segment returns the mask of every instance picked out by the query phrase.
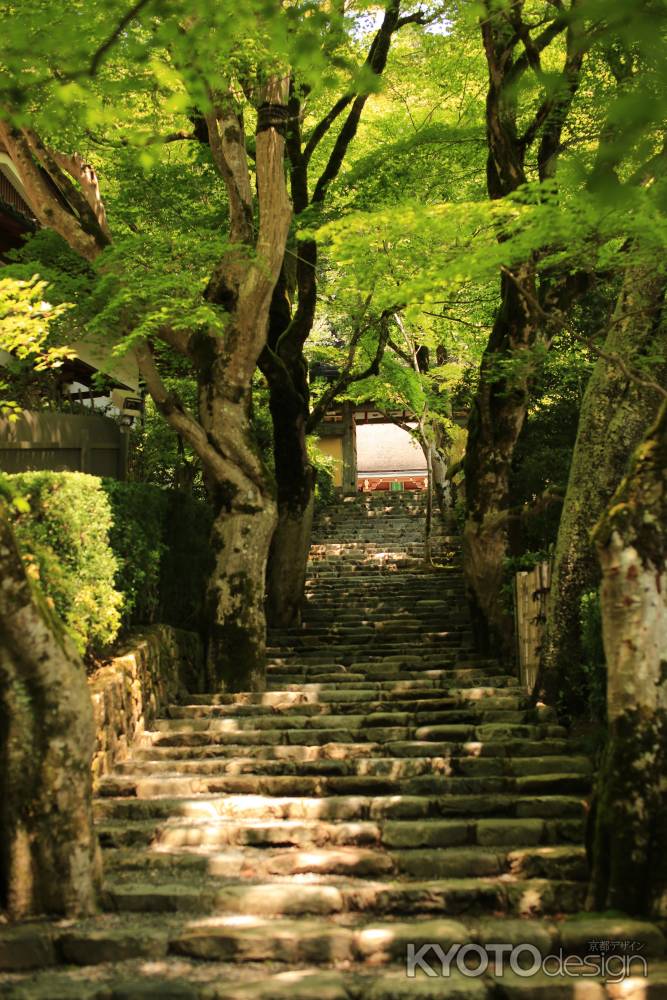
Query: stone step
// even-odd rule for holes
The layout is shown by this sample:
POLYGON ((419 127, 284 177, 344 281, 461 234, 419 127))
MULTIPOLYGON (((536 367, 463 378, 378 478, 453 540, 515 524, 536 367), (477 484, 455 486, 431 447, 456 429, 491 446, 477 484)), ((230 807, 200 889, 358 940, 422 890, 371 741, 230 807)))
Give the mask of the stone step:
MULTIPOLYGON (((324 758, 313 760, 268 760, 255 757, 224 759, 193 759, 189 757, 165 758, 157 757, 138 759, 134 756, 118 764, 115 773, 117 777, 168 774, 173 776, 194 775, 240 776, 249 775, 258 780, 264 776, 292 776, 334 779, 346 782, 341 788, 352 787, 351 783, 366 780, 392 782, 424 776, 433 781, 441 780, 441 776, 502 776, 517 777, 563 775, 591 775, 592 767, 589 757, 563 756, 521 757, 462 756, 410 758, 370 757, 332 760, 324 758)), ((101 783, 101 788, 112 787, 108 783, 116 779, 112 776, 101 783)))
POLYGON ((364 692, 364 697, 338 698, 324 701, 289 698, 283 692, 283 699, 274 699, 270 704, 250 704, 234 703, 226 705, 173 705, 168 707, 169 719, 220 718, 244 718, 310 716, 332 716, 363 712, 364 716, 391 713, 401 717, 405 715, 441 714, 459 710, 483 712, 496 711, 529 711, 529 700, 525 694, 502 694, 502 688, 498 694, 478 698, 458 696, 439 696, 435 691, 430 699, 403 694, 402 698, 378 700, 372 693, 364 692))
POLYGON ((267 681, 268 692, 285 690, 354 691, 375 687, 378 692, 416 690, 429 688, 445 693, 450 686, 477 688, 482 684, 497 687, 516 688, 516 678, 509 674, 493 673, 471 667, 433 668, 426 666, 418 670, 410 670, 401 668, 396 672, 392 671, 393 663, 387 665, 388 676, 366 676, 342 664, 307 664, 300 667, 298 663, 281 663, 270 666, 267 681), (297 676, 297 681, 290 681, 288 676, 297 676))
POLYGON ((484 877, 506 874, 519 878, 552 878, 586 882, 588 871, 585 851, 579 845, 515 847, 502 845, 495 847, 456 847, 391 851, 348 847, 303 851, 297 849, 239 848, 219 853, 199 854, 162 851, 147 852, 131 848, 108 849, 105 853, 105 871, 109 879, 117 870, 129 874, 140 872, 145 879, 149 873, 176 872, 182 879, 194 874, 217 878, 265 878, 271 876, 341 876, 358 878, 396 876, 407 876, 418 879, 484 877))
POLYGON ((391 572, 380 566, 368 567, 364 573, 360 567, 352 574, 337 573, 334 566, 328 567, 327 578, 318 580, 318 575, 315 569, 306 581, 308 584, 313 583, 318 591, 359 592, 362 588, 364 574, 369 586, 369 597, 389 597, 414 593, 424 598, 442 595, 444 591, 459 594, 466 591, 460 567, 444 568, 427 567, 423 564, 408 571, 404 567, 398 572, 391 572))
MULTIPOLYGON (((339 647, 332 649, 311 650, 302 648, 286 649, 271 653, 267 668, 267 678, 278 676, 285 667, 322 668, 337 669, 342 672, 370 670, 377 673, 381 667, 393 673, 398 671, 423 673, 430 670, 430 677, 439 676, 431 671, 440 671, 443 681, 460 676, 460 671, 475 671, 482 682, 489 684, 494 682, 488 680, 489 669, 471 657, 471 650, 431 650, 423 651, 413 646, 412 650, 399 652, 373 647, 339 647)), ((502 668, 497 666, 497 674, 503 673, 502 668)))
POLYGON ((530 723, 540 718, 539 710, 513 707, 512 700, 505 706, 500 698, 496 704, 489 699, 490 705, 485 701, 460 704, 438 709, 426 707, 413 710, 375 710, 371 705, 366 713, 364 703, 345 706, 342 712, 335 706, 301 705, 289 706, 282 711, 265 710, 253 705, 250 712, 230 712, 226 709, 208 714, 179 712, 175 717, 154 720, 152 730, 162 732, 184 731, 231 732, 253 730, 281 730, 352 728, 363 730, 378 727, 439 727, 454 724, 475 724, 486 722, 530 723))
POLYGON ((222 886, 213 884, 206 878, 199 884, 191 878, 186 881, 169 880, 162 872, 159 883, 132 882, 124 883, 117 879, 103 891, 103 907, 110 912, 133 913, 170 913, 183 911, 203 915, 209 913, 272 917, 318 916, 371 913, 376 917, 399 916, 503 914, 522 916, 577 912, 585 901, 586 883, 565 880, 488 878, 480 879, 444 879, 424 881, 377 881, 361 880, 336 884, 317 884, 280 880, 249 884, 227 881, 222 886))
POLYGON ((402 778, 394 776, 379 777, 367 776, 302 776, 288 775, 258 776, 255 772, 244 775, 187 774, 114 775, 101 780, 98 791, 102 797, 132 797, 142 799, 191 795, 215 794, 273 796, 381 796, 392 794, 394 799, 415 796, 474 794, 587 794, 590 789, 590 775, 585 773, 554 773, 515 776, 444 776, 438 773, 402 778))
POLYGON ((469 759, 486 758, 563 756, 576 749, 569 740, 553 738, 476 741, 448 741, 402 740, 384 743, 374 743, 274 744, 270 743, 242 745, 217 742, 215 734, 190 734, 180 737, 166 736, 158 737, 148 733, 143 735, 131 751, 133 759, 140 760, 184 758, 195 759, 232 759, 249 758, 267 760, 314 761, 343 761, 385 758, 408 759, 442 757, 446 759, 459 758, 469 759))
POLYGON ((512 817, 533 819, 582 817, 584 805, 580 794, 454 793, 442 795, 333 795, 323 798, 303 796, 285 797, 255 794, 230 794, 208 795, 203 792, 187 796, 140 798, 133 797, 99 798, 94 802, 94 817, 100 821, 126 819, 130 820, 184 818, 216 822, 237 821, 243 818, 259 822, 316 820, 352 822, 417 819, 437 821, 440 817, 512 817))
POLYGON ((363 660, 359 654, 355 664, 351 655, 341 655, 341 650, 325 653, 311 653, 300 650, 281 656, 273 656, 267 668, 267 684, 277 682, 283 674, 298 671, 310 672, 316 675, 326 669, 327 673, 338 672, 340 681, 353 681, 352 673, 371 683, 384 680, 441 679, 443 686, 468 678, 484 684, 498 684, 497 678, 508 678, 508 674, 502 673, 500 667, 491 674, 487 668, 476 666, 467 659, 458 656, 448 657, 442 654, 423 655, 411 654, 386 655, 366 649, 363 660), (367 679, 362 671, 368 671, 367 679))
POLYGON ((430 626, 432 630, 459 626, 468 627, 470 623, 469 615, 462 609, 444 608, 438 612, 422 611, 418 609, 410 615, 398 615, 385 611, 357 613, 347 615, 337 614, 335 622, 324 620, 324 615, 312 621, 306 618, 300 627, 287 630, 289 634, 299 631, 316 633, 321 632, 326 635, 335 630, 341 631, 359 628, 380 630, 384 628, 422 629, 426 626, 430 626))
POLYGON ((275 661, 269 668, 267 679, 267 691, 291 689, 298 687, 332 685, 341 690, 361 689, 376 684, 382 684, 385 690, 390 690, 393 683, 414 682, 418 685, 436 682, 433 686, 443 690, 455 685, 462 687, 477 687, 481 685, 515 687, 517 679, 506 674, 490 674, 485 670, 472 667, 443 666, 441 659, 437 667, 430 663, 418 664, 405 661, 370 660, 356 665, 326 662, 311 662, 306 657, 275 661))
POLYGON ((279 710, 290 705, 344 705, 360 702, 386 705, 390 708, 409 703, 431 705, 447 698, 464 702, 501 698, 526 699, 525 689, 517 683, 513 686, 491 686, 436 688, 432 686, 398 685, 385 690, 370 681, 366 688, 356 689, 321 689, 318 685, 312 686, 304 685, 302 690, 277 690, 261 692, 215 693, 187 695, 186 700, 169 706, 169 716, 173 717, 182 711, 191 714, 194 710, 211 712, 236 710, 241 707, 251 709, 259 706, 279 710))
POLYGON ((465 588, 463 580, 451 577, 436 580, 432 577, 406 584, 402 575, 396 574, 380 581, 376 580, 368 580, 366 586, 358 577, 350 584, 342 576, 325 584, 307 585, 305 607, 312 607, 322 602, 322 606, 339 606, 341 597, 355 595, 358 608, 373 607, 385 603, 387 607, 393 606, 402 612, 413 603, 432 600, 437 597, 441 608, 465 608, 465 588), (411 604, 401 603, 407 598, 411 598, 411 604))
MULTIPOLYGON (((340 964, 342 968, 356 968, 361 974, 375 967, 397 963, 412 992, 399 994, 406 997, 423 996, 416 981, 406 977, 405 956, 408 945, 419 947, 437 942, 443 949, 469 942, 484 946, 499 941, 512 945, 531 944, 543 955, 558 953, 583 956, 590 954, 590 941, 637 942, 637 952, 650 960, 652 981, 664 981, 665 938, 653 924, 627 917, 588 914, 583 917, 498 919, 494 917, 459 914, 455 919, 442 916, 412 919, 408 922, 359 918, 336 924, 317 918, 301 921, 256 917, 221 916, 205 918, 194 923, 163 913, 157 916, 106 915, 102 926, 95 927, 88 921, 69 921, 57 925, 31 924, 0 928, 0 970, 14 973, 65 960, 70 966, 112 965, 115 974, 127 959, 162 960, 155 972, 165 974, 167 954, 187 954, 211 963, 220 960, 242 963, 247 969, 255 962, 340 964)), ((111 997, 126 1000, 159 996, 191 999, 199 993, 144 992, 140 984, 140 969, 132 966, 135 992, 110 992, 102 982, 106 971, 100 967, 88 981, 96 993, 78 993, 71 968, 62 974, 50 969, 40 989, 40 976, 31 976, 27 984, 37 990, 25 993, 25 980, 18 993, 12 993, 12 981, 4 976, 2 995, 57 1000, 61 997, 111 997)), ((229 991, 243 981, 244 970, 240 965, 220 978, 220 967, 212 966, 224 990, 229 991)), ((189 973, 192 984, 205 982, 201 968, 179 966, 179 974, 189 973)), ((343 995, 367 998, 377 994, 355 992, 343 995)), ((233 991, 205 995, 210 997, 237 996, 233 991)), ((301 976, 291 977, 292 990, 298 989, 301 976)), ((581 979, 577 978, 577 996, 583 996, 581 979)), ((636 995, 625 990, 615 997, 636 995)), ((273 992, 261 995, 275 997, 273 992)))
POLYGON ((190 746, 219 745, 251 746, 257 744, 273 745, 282 744, 295 745, 365 743, 384 744, 402 742, 471 742, 498 741, 504 739, 521 739, 536 740, 565 737, 566 729, 557 725, 502 722, 491 722, 475 725, 468 723, 422 726, 373 726, 363 730, 351 725, 347 729, 344 722, 340 727, 321 728, 308 724, 300 728, 260 728, 246 729, 240 725, 230 729, 225 720, 191 720, 186 729, 182 720, 156 720, 156 730, 143 734, 142 741, 153 745, 190 746))
POLYGON ((429 581, 422 586, 416 585, 409 587, 398 586, 388 579, 374 584, 373 581, 359 582, 353 587, 346 586, 340 580, 337 584, 313 586, 306 585, 304 606, 306 610, 316 607, 336 614, 339 608, 364 610, 394 609, 403 611, 413 603, 431 600, 437 596, 441 609, 445 612, 465 612, 467 607, 464 586, 456 584, 452 581, 429 581))
POLYGON ((174 819, 157 826, 155 819, 129 820, 106 820, 98 824, 99 839, 104 847, 151 846, 152 850, 202 851, 232 846, 319 848, 342 847, 385 848, 392 850, 477 845, 484 847, 504 845, 535 846, 581 844, 583 840, 584 816, 534 817, 525 818, 505 817, 371 821, 271 820, 174 819))
POLYGON ((472 650, 471 632, 464 630, 452 630, 435 633, 420 633, 418 643, 405 641, 403 637, 394 640, 391 635, 371 631, 355 636, 341 634, 329 636, 326 640, 321 635, 311 635, 301 632, 288 638, 283 636, 283 641, 278 641, 271 635, 267 644, 267 656, 283 656, 290 652, 300 653, 305 650, 325 652, 333 648, 337 650, 347 650, 351 657, 362 655, 369 648, 375 655, 386 654, 415 654, 415 646, 419 651, 435 652, 441 650, 446 653, 455 650, 472 650))
POLYGON ((366 580, 376 590, 402 591, 404 593, 422 591, 427 592, 435 587, 452 585, 460 590, 462 586, 461 566, 427 566, 423 563, 414 564, 410 567, 377 563, 373 564, 347 564, 339 568, 335 565, 315 569, 307 575, 306 583, 319 583, 325 590, 327 585, 336 590, 346 590, 351 592, 359 589, 366 580))
POLYGON ((470 626, 468 622, 459 625, 451 621, 440 626, 432 624, 428 627, 419 622, 407 624, 383 622, 360 624, 350 626, 304 625, 279 633, 269 631, 268 638, 269 646, 318 645, 326 647, 331 643, 349 643, 359 641, 362 646, 369 643, 385 642, 392 645, 398 644, 404 648, 414 648, 414 641, 410 643, 410 638, 418 638, 420 645, 452 640, 470 634, 470 626))
POLYGON ((320 636, 310 636, 304 633, 292 636, 289 642, 276 643, 270 636, 267 646, 267 654, 269 662, 295 656, 315 658, 320 661, 326 655, 331 661, 332 656, 348 664, 366 658, 398 657, 429 658, 435 666, 440 658, 444 665, 462 659, 477 660, 477 655, 470 641, 451 631, 408 642, 402 637, 396 638, 389 634, 368 634, 354 641, 348 636, 336 636, 325 642, 320 636))
MULTIPOLYGON (((346 601, 336 602, 332 601, 306 605, 302 610, 302 621, 306 627, 327 625, 333 622, 343 625, 362 623, 374 626, 378 622, 398 620, 397 612, 385 601, 378 600, 375 606, 368 604, 361 608, 346 601)), ((451 600, 436 613, 424 608, 415 608, 411 615, 411 620, 415 619, 425 626, 442 627, 450 623, 469 626, 470 620, 469 609, 461 602, 451 600)))
MULTIPOLYGON (((412 556, 423 558, 424 552, 423 536, 418 534, 408 539, 400 531, 390 536, 385 536, 382 541, 369 540, 368 535, 364 538, 338 535, 312 542, 308 559, 311 564, 323 559, 332 559, 336 558, 364 563, 370 557, 378 555, 400 559, 412 556)), ((451 536, 439 536, 434 542, 434 548, 447 549, 447 557, 461 556, 461 541, 451 536)))
MULTIPOLYGON (((462 974, 455 965, 443 977, 438 957, 432 955, 429 975, 418 967, 413 978, 406 978, 405 959, 393 958, 383 964, 373 951, 365 963, 376 969, 371 972, 348 960, 338 959, 331 937, 309 937, 310 946, 290 948, 291 936, 272 921, 274 952, 283 953, 294 968, 262 966, 246 956, 262 952, 258 945, 261 935, 257 927, 254 947, 246 943, 238 946, 238 961, 210 959, 206 962, 174 954, 153 962, 119 958, 97 966, 91 979, 89 968, 72 965, 31 976, 28 991, 22 981, 9 981, 5 1000, 101 1000, 108 997, 114 1000, 238 1000, 421 1000, 604 1000, 619 1000, 618 984, 598 978, 581 981, 571 976, 539 973, 527 979, 506 968, 500 978, 490 971, 480 978, 462 974), (316 960, 349 968, 321 968, 314 964, 316 960), (310 956, 307 961, 299 958, 300 953, 310 956)), ((112 937, 111 933, 69 935, 68 954, 80 956, 96 954, 140 954, 140 949, 127 929, 112 937)), ((633 975, 623 995, 631 1000, 663 1000, 667 994, 667 963, 650 962, 649 980, 639 974, 638 962, 633 963, 633 975)), ((494 969, 494 953, 489 953, 490 969, 494 969)), ((241 933, 250 936, 247 926, 241 933)), ((272 955, 267 944, 265 955, 272 955)))

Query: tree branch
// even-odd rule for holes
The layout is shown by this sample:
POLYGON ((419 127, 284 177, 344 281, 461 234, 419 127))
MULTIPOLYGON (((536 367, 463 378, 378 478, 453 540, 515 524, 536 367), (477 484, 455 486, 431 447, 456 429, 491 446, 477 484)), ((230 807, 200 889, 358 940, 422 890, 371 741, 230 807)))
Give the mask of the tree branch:
MULTIPOLYGON (((325 167, 315 186, 311 202, 319 205, 324 200, 328 186, 338 175, 344 158, 351 143, 356 135, 362 112, 370 94, 359 94, 354 100, 350 111, 340 131, 325 167)), ((380 76, 385 68, 393 35, 398 27, 400 8, 400 0, 388 0, 382 22, 370 46, 365 64, 375 75, 380 76)))
MULTIPOLYGON (((569 333, 574 339, 588 347, 596 356, 617 367, 629 381, 654 391, 663 398, 667 400, 667 390, 653 379, 645 378, 630 367, 621 355, 608 352, 596 345, 593 340, 570 329, 569 333)), ((562 326, 564 317, 559 309, 554 309, 548 313, 536 298, 526 291, 509 269, 503 266, 501 270, 516 286, 520 294, 531 308, 544 320, 550 325, 562 326)), ((628 316, 624 314, 614 321, 619 323, 628 316)))
POLYGON ((189 346, 192 335, 181 330, 175 330, 170 327, 161 327, 155 332, 158 338, 175 351, 183 356, 189 356, 189 346))
POLYGON ((351 370, 356 352, 356 346, 363 332, 361 328, 356 334, 356 340, 351 348, 351 355, 348 359, 348 364, 344 373, 333 385, 328 388, 313 409, 307 421, 306 432, 311 433, 324 417, 328 409, 338 395, 346 390, 352 384, 378 374, 380 365, 389 337, 389 330, 388 317, 384 312, 380 320, 380 326, 377 345, 373 359, 365 369, 353 374, 351 370))
POLYGON ((303 158, 306 164, 309 162, 316 147, 329 130, 335 121, 345 109, 352 101, 355 95, 351 93, 342 96, 334 105, 324 118, 315 126, 306 143, 303 153, 303 158))
MULTIPOLYGON (((30 205, 40 223, 45 227, 53 229, 84 259, 93 262, 109 241, 104 235, 83 196, 78 191, 78 197, 85 205, 85 211, 92 221, 89 230, 85 228, 80 219, 64 205, 56 190, 48 181, 46 174, 40 168, 33 157, 32 147, 25 132, 12 126, 7 122, 0 120, 0 138, 15 166, 27 193, 30 205)), ((66 190, 75 189, 71 182, 63 175, 61 179, 66 190)), ((57 173, 63 174, 54 162, 53 168, 57 173)))
POLYGON ((69 154, 54 152, 53 156, 55 163, 69 174, 80 186, 87 204, 103 236, 110 243, 112 238, 108 224, 104 204, 101 197, 98 179, 95 171, 92 166, 84 161, 79 153, 69 154))
POLYGON ((158 410, 169 424, 192 449, 198 456, 205 468, 209 470, 216 479, 232 481, 240 490, 247 486, 243 476, 232 462, 227 462, 217 449, 212 445, 203 427, 187 410, 178 397, 166 388, 157 369, 153 352, 148 343, 145 342, 135 349, 136 358, 147 388, 158 410))
MULTIPOLYGON (((253 236, 253 222, 252 191, 246 153, 246 146, 242 120, 233 107, 233 97, 228 94, 223 97, 218 106, 205 115, 211 151, 214 162, 225 183, 229 199, 230 232, 229 239, 232 244, 251 244, 253 236)), ((215 95, 211 95, 212 102, 215 95)))
POLYGON ((530 39, 530 54, 527 50, 516 60, 506 76, 507 86, 514 86, 526 70, 530 68, 531 62, 560 34, 567 28, 570 21, 569 15, 564 13, 552 20, 536 39, 530 39))
POLYGON ((120 37, 125 29, 152 0, 138 0, 133 6, 121 19, 114 30, 96 51, 91 60, 88 70, 88 74, 91 78, 95 75, 102 61, 108 52, 120 37))

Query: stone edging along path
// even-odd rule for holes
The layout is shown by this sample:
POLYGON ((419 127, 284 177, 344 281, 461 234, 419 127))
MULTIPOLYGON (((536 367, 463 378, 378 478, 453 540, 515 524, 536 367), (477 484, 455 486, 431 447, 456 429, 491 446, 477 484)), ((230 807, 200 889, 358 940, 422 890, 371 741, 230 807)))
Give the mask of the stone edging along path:
POLYGON ((203 667, 201 646, 197 634, 164 625, 155 625, 131 633, 114 656, 90 676, 89 681, 96 726, 96 745, 92 763, 93 778, 95 783, 111 771, 116 764, 126 758, 133 740, 151 726, 153 721, 170 703, 183 697, 187 691, 197 692, 203 689, 203 667))

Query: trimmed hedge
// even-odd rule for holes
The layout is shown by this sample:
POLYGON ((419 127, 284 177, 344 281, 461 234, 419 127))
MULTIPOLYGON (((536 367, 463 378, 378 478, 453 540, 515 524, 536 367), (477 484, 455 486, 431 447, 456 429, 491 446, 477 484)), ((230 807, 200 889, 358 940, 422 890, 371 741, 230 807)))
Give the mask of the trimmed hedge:
POLYGON ((178 627, 196 629, 200 626, 209 561, 210 511, 206 504, 188 495, 146 484, 107 480, 81 473, 57 472, 34 472, 7 476, 15 492, 28 501, 29 510, 15 512, 15 529, 27 566, 72 636, 81 652, 100 653, 127 627, 159 621, 178 627))
POLYGON ((17 494, 29 502, 29 510, 15 515, 15 531, 31 576, 39 582, 47 599, 63 622, 81 652, 104 647, 116 637, 121 626, 122 594, 114 587, 119 565, 108 541, 112 522, 112 511, 100 479, 79 473, 32 472, 7 477, 17 494))

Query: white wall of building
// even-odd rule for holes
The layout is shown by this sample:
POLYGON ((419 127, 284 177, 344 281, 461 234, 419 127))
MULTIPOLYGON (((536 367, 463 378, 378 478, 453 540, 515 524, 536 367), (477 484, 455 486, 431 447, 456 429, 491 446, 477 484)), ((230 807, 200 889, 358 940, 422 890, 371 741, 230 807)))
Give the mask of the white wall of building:
POLYGON ((425 472, 426 462, 421 448, 409 433, 394 424, 371 424, 357 423, 356 432, 358 477, 367 473, 388 472, 425 472))

